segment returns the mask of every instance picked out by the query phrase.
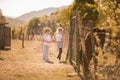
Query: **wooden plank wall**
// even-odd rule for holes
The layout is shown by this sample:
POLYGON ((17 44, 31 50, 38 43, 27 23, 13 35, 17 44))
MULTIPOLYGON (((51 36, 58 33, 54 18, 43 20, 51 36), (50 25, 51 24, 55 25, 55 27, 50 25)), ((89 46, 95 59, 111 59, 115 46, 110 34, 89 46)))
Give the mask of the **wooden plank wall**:
POLYGON ((11 28, 7 27, 5 27, 5 36, 4 34, 5 38, 5 46, 11 46, 11 28))
POLYGON ((5 46, 11 46, 11 28, 3 26, 0 26, 0 49, 5 49, 5 46))
POLYGON ((4 35, 4 27, 2 26, 0 26, 0 49, 4 49, 4 44, 5 43, 4 40, 5 42, 4 38, 5 40, 4 35))

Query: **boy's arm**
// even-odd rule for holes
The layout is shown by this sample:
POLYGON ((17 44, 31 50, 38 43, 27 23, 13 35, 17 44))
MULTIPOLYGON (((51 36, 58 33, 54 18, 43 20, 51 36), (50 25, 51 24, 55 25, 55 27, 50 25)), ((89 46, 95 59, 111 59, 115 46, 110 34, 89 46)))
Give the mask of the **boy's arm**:
POLYGON ((55 34, 51 37, 51 41, 55 42, 56 40, 56 36, 55 38, 56 34, 55 34))
POLYGON ((44 43, 44 37, 41 38, 42 44, 44 43))
POLYGON ((53 35, 54 38, 54 41, 56 41, 56 33, 54 33, 54 37, 53 35))

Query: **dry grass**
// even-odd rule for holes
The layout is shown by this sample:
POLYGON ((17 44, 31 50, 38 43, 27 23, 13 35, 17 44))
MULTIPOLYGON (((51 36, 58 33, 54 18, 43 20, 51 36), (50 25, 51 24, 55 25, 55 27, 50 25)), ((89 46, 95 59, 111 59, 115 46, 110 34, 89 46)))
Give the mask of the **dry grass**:
MULTIPOLYGON (((74 72, 74 71, 71 65, 69 64, 65 64, 59 63, 56 61, 57 51, 56 46, 55 48, 55 43, 51 43, 50 48, 50 60, 54 62, 54 64, 47 63, 42 60, 42 42, 40 41, 25 41, 25 48, 22 48, 21 43, 21 41, 17 40, 12 40, 12 44, 11 49, 10 51, 1 51, 0 54, 0 58, 4 59, 5 60, 0 60, 0 80, 79 80, 79 78, 77 76, 73 77, 67 77, 67 73, 74 72)), ((62 58, 62 60, 64 60, 66 55, 67 47, 65 47, 63 51, 62 58)))

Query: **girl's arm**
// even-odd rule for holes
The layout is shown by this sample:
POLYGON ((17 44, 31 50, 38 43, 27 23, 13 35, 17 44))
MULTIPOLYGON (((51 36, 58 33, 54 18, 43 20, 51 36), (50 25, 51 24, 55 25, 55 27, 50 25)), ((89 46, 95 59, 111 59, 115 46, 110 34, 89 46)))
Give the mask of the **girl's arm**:
POLYGON ((63 46, 64 44, 65 40, 62 35, 61 41, 63 42, 63 46))

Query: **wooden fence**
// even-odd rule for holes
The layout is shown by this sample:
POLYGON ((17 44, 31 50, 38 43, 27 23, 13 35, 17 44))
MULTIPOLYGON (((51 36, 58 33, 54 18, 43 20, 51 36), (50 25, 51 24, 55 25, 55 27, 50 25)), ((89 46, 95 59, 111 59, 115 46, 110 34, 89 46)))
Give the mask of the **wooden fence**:
MULTIPOLYGON (((77 12, 75 16, 71 17, 70 24, 70 31, 69 44, 66 60, 68 60, 68 56, 69 56, 69 60, 71 64, 74 68, 78 75, 82 80, 97 80, 97 66, 98 62, 97 58, 98 52, 96 52, 95 47, 95 45, 99 45, 96 40, 94 35, 94 31, 98 30, 96 29, 94 29, 93 26, 93 21, 89 21, 86 25, 85 27, 82 23, 82 19, 79 12, 77 12), (94 63, 92 67, 93 69, 91 73, 90 66, 90 62, 92 59, 94 63), (94 77, 93 75, 94 73, 94 77)), ((105 38, 105 31, 104 30, 100 32, 103 32, 101 39, 102 42, 103 40, 102 44, 104 44, 105 38)), ((101 36, 100 34, 99 38, 101 36)))

